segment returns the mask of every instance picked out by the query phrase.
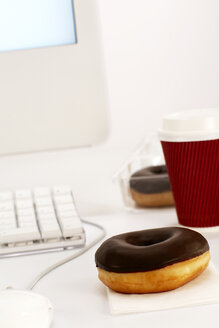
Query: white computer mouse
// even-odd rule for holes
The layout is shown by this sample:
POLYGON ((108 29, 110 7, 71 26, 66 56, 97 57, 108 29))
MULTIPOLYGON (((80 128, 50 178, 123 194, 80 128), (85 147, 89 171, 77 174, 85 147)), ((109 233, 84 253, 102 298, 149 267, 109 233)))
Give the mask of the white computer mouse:
POLYGON ((49 300, 45 297, 36 293, 30 291, 22 290, 8 289, 6 290, 0 291, 0 327, 3 328, 49 328, 51 325, 53 314, 53 308, 49 300))

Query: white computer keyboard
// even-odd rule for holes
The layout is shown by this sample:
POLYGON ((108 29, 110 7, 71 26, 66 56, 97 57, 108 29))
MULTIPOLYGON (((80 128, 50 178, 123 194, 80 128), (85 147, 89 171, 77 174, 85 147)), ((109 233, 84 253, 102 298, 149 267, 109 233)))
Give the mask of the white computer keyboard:
POLYGON ((33 190, 21 190, 0 192, 0 257, 26 254, 27 253, 36 253, 61 249, 68 249, 77 246, 83 246, 85 243, 85 235, 81 220, 77 212, 71 188, 67 186, 58 186, 51 189, 47 188, 36 188, 33 190))

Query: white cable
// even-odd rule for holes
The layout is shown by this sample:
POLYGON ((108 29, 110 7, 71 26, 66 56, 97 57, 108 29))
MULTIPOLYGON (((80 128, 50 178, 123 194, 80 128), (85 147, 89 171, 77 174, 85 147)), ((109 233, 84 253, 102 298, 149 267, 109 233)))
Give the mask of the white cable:
POLYGON ((73 260, 83 254, 95 245, 105 237, 106 233, 104 228, 98 224, 81 219, 82 222, 89 225, 93 226, 101 230, 101 234, 94 240, 76 253, 52 265, 40 273, 31 283, 28 288, 28 289, 32 290, 38 282, 48 274, 56 269, 61 266, 73 260))

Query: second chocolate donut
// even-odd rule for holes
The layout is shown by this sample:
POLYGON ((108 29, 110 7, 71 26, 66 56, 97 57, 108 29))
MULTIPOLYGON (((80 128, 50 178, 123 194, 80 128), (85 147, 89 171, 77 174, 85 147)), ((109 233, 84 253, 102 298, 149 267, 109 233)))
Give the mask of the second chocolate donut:
POLYGON ((165 165, 161 165, 157 166, 153 166, 147 167, 138 171, 131 175, 129 183, 131 196, 137 205, 143 207, 150 207, 169 206, 174 205, 174 201, 172 192, 167 171, 165 165))

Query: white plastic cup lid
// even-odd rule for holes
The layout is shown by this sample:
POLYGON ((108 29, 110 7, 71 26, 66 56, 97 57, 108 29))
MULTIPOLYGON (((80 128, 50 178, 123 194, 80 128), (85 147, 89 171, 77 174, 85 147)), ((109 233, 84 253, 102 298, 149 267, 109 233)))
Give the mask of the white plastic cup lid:
POLYGON ((170 114, 163 118, 162 127, 159 132, 160 139, 163 141, 170 141, 174 142, 187 141, 197 141, 212 140, 219 139, 219 107, 214 109, 199 109, 189 110, 181 112, 170 114))

